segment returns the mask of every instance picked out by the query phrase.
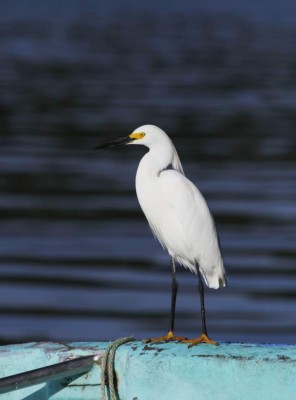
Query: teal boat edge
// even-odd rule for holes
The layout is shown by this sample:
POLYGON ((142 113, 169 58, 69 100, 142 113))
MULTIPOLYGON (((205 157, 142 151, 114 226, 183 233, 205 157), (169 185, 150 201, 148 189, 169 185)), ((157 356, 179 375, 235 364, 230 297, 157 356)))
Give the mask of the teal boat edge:
MULTIPOLYGON (((218 346, 202 344, 189 349, 185 344, 175 343, 144 343, 139 340, 121 345, 117 350, 114 365, 120 400, 208 400, 263 400, 296 400, 296 345, 255 344, 243 343, 222 343, 218 346)), ((100 373, 100 361, 109 342, 87 343, 89 342, 70 343, 39 342, 4 346, 0 347, 0 378, 1 378, 87 356, 97 356, 97 360, 87 372, 71 375, 71 371, 60 379, 52 379, 36 385, 0 394, 0 400, 101 400, 100 373)))

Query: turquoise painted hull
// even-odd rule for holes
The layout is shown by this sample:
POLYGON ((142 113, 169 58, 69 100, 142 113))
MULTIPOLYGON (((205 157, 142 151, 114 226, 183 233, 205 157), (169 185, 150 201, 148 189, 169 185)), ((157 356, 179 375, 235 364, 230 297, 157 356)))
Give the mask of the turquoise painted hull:
MULTIPOLYGON (((296 400, 296 346, 292 345, 222 344, 218 347, 203 344, 189 349, 184 345, 176 343, 158 344, 145 344, 141 342, 131 342, 120 347, 116 352, 115 365, 120 400, 251 400, 296 400)), ((87 373, 71 376, 70 370, 68 376, 21 389, 0 394, 0 400, 101 400, 100 383, 100 360, 108 342, 97 343, 32 343, 19 345, 1 346, 0 351, 0 378, 73 359, 78 357, 99 354, 99 359, 87 373)))

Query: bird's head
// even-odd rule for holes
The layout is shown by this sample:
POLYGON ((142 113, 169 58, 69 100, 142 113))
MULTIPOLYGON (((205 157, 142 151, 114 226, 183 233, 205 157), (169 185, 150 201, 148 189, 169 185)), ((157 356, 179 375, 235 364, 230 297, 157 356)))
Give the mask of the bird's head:
POLYGON ((162 143, 166 142, 170 142, 170 140, 164 131, 156 126, 152 125, 144 125, 134 130, 129 136, 120 139, 116 139, 96 147, 98 149, 119 145, 124 144, 130 144, 143 145, 149 148, 153 145, 162 143))
POLYGON ((184 172, 179 158, 176 150, 172 142, 165 132, 156 126, 152 125, 143 125, 136 129, 128 136, 124 138, 114 140, 101 145, 95 148, 100 149, 113 146, 125 144, 134 145, 144 145, 150 149, 154 149, 153 153, 156 155, 156 159, 162 160, 162 165, 159 169, 164 169, 171 165, 176 170, 183 174, 184 172))

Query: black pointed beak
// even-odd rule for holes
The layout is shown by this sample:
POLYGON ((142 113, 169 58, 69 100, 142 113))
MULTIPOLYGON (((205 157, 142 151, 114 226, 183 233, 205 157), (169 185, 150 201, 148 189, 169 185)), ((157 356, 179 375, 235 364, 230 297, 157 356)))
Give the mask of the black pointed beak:
POLYGON ((96 149, 94 150, 101 149, 114 146, 119 145, 127 144, 133 142, 134 139, 133 139, 128 136, 124 138, 116 139, 114 140, 98 146, 94 148, 96 149))

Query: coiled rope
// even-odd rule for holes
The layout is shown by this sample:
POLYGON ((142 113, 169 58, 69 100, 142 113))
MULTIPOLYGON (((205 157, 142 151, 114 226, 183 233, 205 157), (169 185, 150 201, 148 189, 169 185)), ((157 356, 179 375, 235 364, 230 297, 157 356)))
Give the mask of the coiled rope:
POLYGON ((102 358, 101 363, 101 375, 100 379, 101 383, 101 396, 102 400, 107 400, 107 394, 108 390, 106 390, 106 385, 109 389, 109 400, 118 400, 117 393, 116 383, 114 377, 114 364, 115 354, 118 347, 123 344, 135 340, 131 335, 130 337, 126 337, 118 339, 110 343, 106 349, 102 358))

